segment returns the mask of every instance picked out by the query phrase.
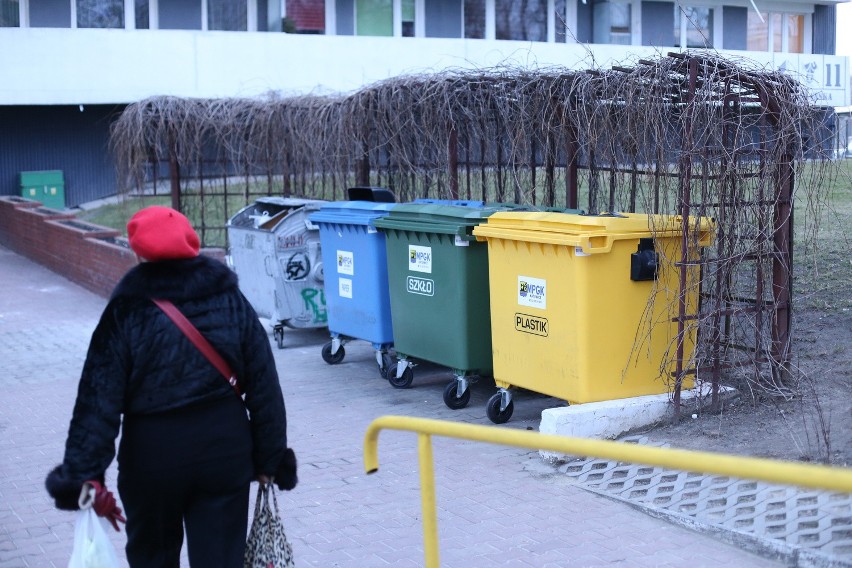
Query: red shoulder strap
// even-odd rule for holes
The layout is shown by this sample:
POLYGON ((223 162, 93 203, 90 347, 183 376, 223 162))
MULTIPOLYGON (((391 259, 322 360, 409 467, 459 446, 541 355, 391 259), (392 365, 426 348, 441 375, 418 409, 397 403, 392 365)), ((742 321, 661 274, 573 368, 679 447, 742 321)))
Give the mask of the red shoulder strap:
POLYGON ((241 395, 236 378, 229 365, 198 330, 173 303, 167 300, 159 299, 151 299, 176 325, 210 362, 225 378, 239 396, 241 395))

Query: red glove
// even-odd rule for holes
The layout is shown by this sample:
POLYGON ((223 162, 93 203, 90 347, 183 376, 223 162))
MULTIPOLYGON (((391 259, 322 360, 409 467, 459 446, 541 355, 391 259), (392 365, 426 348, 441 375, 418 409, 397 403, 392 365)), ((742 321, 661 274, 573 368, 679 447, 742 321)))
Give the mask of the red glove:
POLYGON ((95 480, 91 480, 84 483, 89 485, 95 490, 92 506, 97 515, 105 518, 110 522, 117 532, 120 532, 118 522, 126 523, 126 519, 122 515, 122 509, 117 506, 113 493, 109 491, 99 482, 95 480))

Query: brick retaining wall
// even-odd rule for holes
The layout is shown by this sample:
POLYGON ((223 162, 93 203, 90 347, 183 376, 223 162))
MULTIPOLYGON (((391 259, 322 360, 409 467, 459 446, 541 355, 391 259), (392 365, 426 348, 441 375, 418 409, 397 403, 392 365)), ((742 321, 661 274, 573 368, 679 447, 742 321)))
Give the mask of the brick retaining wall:
MULTIPOLYGON (((138 261, 119 231, 76 219, 74 214, 43 207, 40 202, 16 196, 0 196, 0 244, 19 254, 23 255, 78 284, 104 297, 108 297, 119 280, 138 261)), ((224 261, 225 251, 221 249, 204 249, 202 253, 224 261)))

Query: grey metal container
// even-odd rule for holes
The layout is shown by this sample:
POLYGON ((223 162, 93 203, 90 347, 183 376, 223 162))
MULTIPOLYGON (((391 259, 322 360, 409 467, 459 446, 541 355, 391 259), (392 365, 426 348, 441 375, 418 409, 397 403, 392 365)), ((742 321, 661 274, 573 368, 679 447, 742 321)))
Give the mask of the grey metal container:
POLYGON ((273 321, 273 332, 279 348, 283 347, 283 328, 315 328, 328 326, 323 279, 323 270, 320 246, 319 228, 307 218, 327 201, 296 198, 264 197, 238 211, 228 222, 229 252, 232 266, 240 279, 240 288, 259 316, 273 321))

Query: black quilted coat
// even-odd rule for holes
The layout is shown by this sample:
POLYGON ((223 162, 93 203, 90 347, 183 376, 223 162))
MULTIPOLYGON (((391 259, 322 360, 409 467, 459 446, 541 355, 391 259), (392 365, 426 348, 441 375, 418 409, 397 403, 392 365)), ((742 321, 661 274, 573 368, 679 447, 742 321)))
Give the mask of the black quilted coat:
POLYGON ((255 474, 275 475, 280 487, 290 489, 296 483, 295 458, 287 447, 285 407, 267 334, 250 305, 238 289, 236 275, 220 262, 203 256, 190 259, 143 263, 131 269, 117 286, 93 334, 80 381, 62 463, 47 476, 46 487, 60 509, 75 509, 83 481, 91 479, 102 479, 115 454, 115 441, 120 429, 122 415, 144 415, 177 409, 200 402, 237 396, 230 385, 150 298, 164 298, 172 301, 227 361, 237 376, 250 417, 255 474))

